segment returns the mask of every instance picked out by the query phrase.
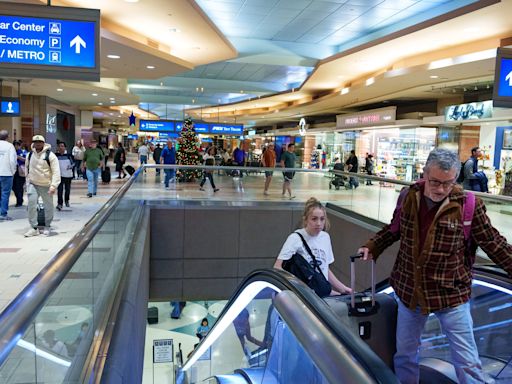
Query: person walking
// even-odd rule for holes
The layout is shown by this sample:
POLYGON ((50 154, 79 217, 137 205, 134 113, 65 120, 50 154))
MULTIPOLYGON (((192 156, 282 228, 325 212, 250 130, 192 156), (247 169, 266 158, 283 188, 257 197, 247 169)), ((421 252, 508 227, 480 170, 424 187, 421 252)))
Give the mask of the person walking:
MULTIPOLYGON (((145 164, 147 164, 148 156, 150 151, 146 143, 143 143, 138 149, 138 154, 141 167, 142 166, 145 164)), ((146 172, 146 170, 143 171, 146 172)))
MULTIPOLYGON (((204 165, 215 165, 216 146, 212 146, 207 149, 207 152, 203 155, 203 159, 204 165)), ((209 179, 211 186, 214 190, 214 192, 220 191, 219 190, 215 185, 213 178, 213 172, 205 169, 203 172, 203 177, 199 188, 201 191, 205 191, 203 187, 205 183, 207 178, 209 179)))
MULTIPOLYGON (((166 165, 172 165, 176 164, 176 152, 173 141, 168 138, 167 145, 163 150, 160 157, 160 163, 166 165)), ((164 169, 165 176, 164 183, 165 188, 169 190, 169 182, 175 179, 175 169, 164 169)))
MULTIPOLYGON (((358 159, 356 155, 355 154, 355 150, 351 150, 349 158, 346 160, 345 164, 347 165, 347 169, 349 173, 356 173, 357 175, 358 169, 358 159)), ((352 188, 356 189, 359 185, 359 181, 357 177, 349 177, 349 182, 347 186, 345 187, 348 189, 352 189, 352 188)))
POLYGON ((13 219, 8 215, 9 199, 13 183, 14 175, 17 170, 17 157, 15 147, 7 141, 8 137, 8 132, 5 130, 1 130, 0 133, 0 221, 9 221, 13 219))
POLYGON ((87 196, 90 198, 97 194, 98 180, 101 175, 101 171, 104 166, 103 162, 104 160, 104 154, 103 150, 97 147, 97 141, 93 139, 90 143, 90 147, 85 151, 84 155, 84 159, 82 165, 82 171, 86 172, 88 183, 88 192, 87 196))
POLYGON ((73 173, 73 177, 77 179, 80 177, 83 177, 81 164, 84 158, 85 150, 86 150, 81 141, 82 140, 77 140, 75 145, 72 150, 72 154, 74 161, 73 173))
MULTIPOLYGON (((296 156, 294 152, 294 143, 290 143, 287 147, 287 151, 282 154, 281 159, 281 167, 286 168, 294 168, 296 163, 296 156)), ((287 171, 283 173, 283 178, 282 197, 285 197, 287 191, 290 200, 296 198, 292 193, 291 187, 291 183, 294 177, 295 171, 287 171)))
MULTIPOLYGON (((158 144, 157 143, 153 152, 153 159, 155 162, 155 164, 160 164, 160 160, 162 151, 162 149, 159 143, 158 144)), ((156 168, 156 175, 159 176, 160 176, 160 168, 156 168)))
POLYGON ((41 135, 35 135, 32 139, 31 151, 28 155, 26 164, 27 172, 28 219, 31 227, 32 228, 23 235, 26 237, 36 236, 40 234, 38 227, 38 202, 39 196, 42 200, 44 205, 44 215, 45 223, 42 232, 43 236, 50 236, 51 232, 51 223, 54 215, 53 196, 56 192, 61 180, 59 162, 56 156, 51 150, 51 145, 45 142, 45 138, 41 135))
POLYGON ((463 189, 481 192, 488 192, 487 183, 488 181, 486 175, 482 172, 478 172, 478 160, 482 154, 480 147, 473 147, 471 150, 471 155, 468 159, 464 164, 463 169, 463 189))
POLYGON ((28 151, 22 147, 21 141, 14 141, 14 146, 16 151, 17 159, 17 166, 16 171, 14 175, 12 189, 15 195, 16 199, 16 203, 15 207, 22 207, 23 203, 24 188, 26 180, 26 158, 28 154, 28 151))
MULTIPOLYGON (((267 147, 262 156, 262 166, 268 168, 275 168, 276 162, 276 155, 274 149, 274 143, 270 142, 267 147)), ((265 178, 266 176, 264 187, 264 195, 269 195, 268 191, 273 175, 273 171, 265 171, 265 178)))
POLYGON ((58 197, 57 210, 61 211, 64 203, 66 207, 70 207, 69 201, 70 199, 71 185, 73 177, 73 173, 74 165, 73 156, 67 152, 66 145, 63 141, 58 144, 58 151, 56 155, 59 162, 59 166, 61 177, 61 181, 58 187, 58 197))
POLYGON ((459 383, 486 383, 474 336, 470 305, 472 278, 472 267, 475 261, 475 253, 478 246, 498 265, 512 277, 512 247, 502 235, 492 226, 483 201, 471 192, 464 192, 456 182, 461 165, 457 154, 446 149, 437 148, 430 152, 424 168, 423 179, 402 190, 391 221, 370 240, 358 250, 365 260, 378 258, 384 250, 396 241, 400 240, 400 248, 389 280, 397 295, 398 312, 394 369, 402 384, 419 383, 418 354, 421 334, 429 314, 434 314, 438 319, 447 338, 456 375, 459 383))
POLYGON ((114 157, 114 162, 116 166, 115 169, 118 173, 118 175, 117 179, 125 178, 126 177, 126 173, 124 170, 124 165, 126 161, 126 153, 124 148, 121 142, 119 142, 114 157))
MULTIPOLYGON (((371 154, 367 154, 365 161, 365 168, 367 172, 368 175, 373 175, 374 168, 374 164, 373 155, 371 154)), ((371 178, 366 180, 366 185, 373 185, 371 178)))

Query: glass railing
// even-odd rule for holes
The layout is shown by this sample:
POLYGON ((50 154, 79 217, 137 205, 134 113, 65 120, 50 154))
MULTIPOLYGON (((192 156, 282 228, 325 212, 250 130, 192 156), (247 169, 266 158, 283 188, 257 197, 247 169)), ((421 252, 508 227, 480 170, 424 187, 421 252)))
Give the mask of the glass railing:
POLYGON ((176 383, 216 383, 223 379, 239 380, 243 378, 254 384, 271 383, 291 384, 302 383, 398 383, 392 372, 362 341, 343 325, 321 299, 290 275, 281 271, 262 270, 254 272, 245 280, 229 302, 212 329, 199 345, 177 375, 176 383))
POLYGON ((67 244, 4 311, 0 317, 1 352, 0 357, 0 383, 69 383, 80 382, 91 374, 94 361, 94 351, 101 343, 106 320, 121 277, 141 209, 140 188, 132 188, 141 181, 137 174, 125 184, 67 244))
MULTIPOLYGON (((378 177, 344 172, 301 169, 264 168, 168 166, 149 165, 138 187, 142 189, 140 193, 146 200, 193 200, 204 201, 215 200, 235 202, 251 201, 304 203, 310 197, 315 197, 324 203, 328 202, 379 222, 388 223, 391 219, 400 190, 411 183, 378 177), (290 183, 292 200, 287 192, 283 196, 283 172, 293 172, 293 178, 290 183), (266 195, 264 194, 265 178, 265 172, 274 172, 266 195), (206 169, 211 174, 214 182, 215 189, 207 178, 200 191, 200 186, 206 169), (165 168, 173 177, 166 190, 165 186, 165 168), (357 188, 350 188, 350 177, 357 188), (160 176, 156 176, 156 169, 161 169, 160 176)), ((492 224, 506 237, 512 241, 512 226, 508 225, 512 212, 512 197, 474 193, 484 200, 492 224)))

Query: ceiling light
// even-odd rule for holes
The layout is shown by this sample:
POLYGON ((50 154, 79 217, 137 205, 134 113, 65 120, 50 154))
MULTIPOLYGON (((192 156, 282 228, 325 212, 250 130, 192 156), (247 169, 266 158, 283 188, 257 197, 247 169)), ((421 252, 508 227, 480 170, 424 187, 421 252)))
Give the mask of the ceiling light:
POLYGON ((155 66, 149 65, 147 65, 146 68, 149 69, 155 69, 155 66))
POLYGON ((132 3, 136 3, 140 0, 125 0, 125 2, 132 3))
POLYGON ((474 89, 475 92, 476 90, 477 92, 478 88, 475 84, 474 89))
POLYGON ((373 77, 369 78, 366 81, 366 86, 370 86, 370 85, 374 84, 375 80, 375 78, 373 77))
POLYGON ((436 79, 440 77, 436 75, 435 75, 431 75, 430 78, 432 79, 436 79))
POLYGON ((120 56, 118 55, 110 54, 106 56, 108 57, 106 58, 115 59, 120 59, 120 56))
POLYGON ((111 100, 110 103, 115 103, 115 100, 111 100))
POLYGON ((101 102, 99 102, 98 105, 103 105, 103 103, 101 102))
POLYGON ((59 92, 62 92, 64 90, 61 88, 57 88, 58 93, 59 92))
POLYGON ((242 94, 245 92, 242 90, 239 92, 242 94))
POLYGON ((490 85, 488 84, 487 83, 486 89, 490 89, 490 85))
POLYGON ((465 88, 464 86, 463 91, 466 92, 467 90, 466 86, 465 88))
POLYGON ((160 86, 163 86, 163 82, 160 82, 160 86))
POLYGON ((95 97, 99 95, 96 93, 92 93, 92 96, 96 96, 95 97))
POLYGON ((109 100, 115 100, 115 98, 114 97, 110 97, 109 100))
POLYGON ((346 87, 342 89, 340 93, 342 95, 348 94, 350 90, 350 88, 348 87, 346 87))

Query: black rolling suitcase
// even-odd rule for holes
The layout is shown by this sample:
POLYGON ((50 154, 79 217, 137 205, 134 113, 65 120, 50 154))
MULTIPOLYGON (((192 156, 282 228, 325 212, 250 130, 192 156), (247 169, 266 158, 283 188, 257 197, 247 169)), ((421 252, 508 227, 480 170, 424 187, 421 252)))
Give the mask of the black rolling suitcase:
POLYGON ((344 324, 355 333, 359 335, 384 362, 391 368, 393 368, 393 359, 396 349, 396 339, 397 303, 393 297, 387 294, 375 294, 375 262, 372 260, 372 278, 371 293, 366 292, 355 293, 355 259, 363 257, 359 255, 349 257, 351 258, 351 282, 352 294, 348 295, 329 297, 326 301, 329 305, 341 319, 344 324))
POLYGON ((135 173, 135 169, 134 167, 130 165, 126 165, 124 168, 126 171, 130 176, 134 174, 135 173))
POLYGON ((38 227, 42 227, 41 228, 46 226, 45 221, 45 210, 44 205, 42 202, 38 202, 37 207, 37 217, 38 227))
POLYGON ((159 320, 158 317, 158 307, 149 307, 148 310, 147 318, 148 324, 157 324, 159 320))
POLYGON ((101 173, 101 178, 103 183, 108 183, 111 181, 111 177, 110 166, 109 168, 108 166, 104 168, 101 173))

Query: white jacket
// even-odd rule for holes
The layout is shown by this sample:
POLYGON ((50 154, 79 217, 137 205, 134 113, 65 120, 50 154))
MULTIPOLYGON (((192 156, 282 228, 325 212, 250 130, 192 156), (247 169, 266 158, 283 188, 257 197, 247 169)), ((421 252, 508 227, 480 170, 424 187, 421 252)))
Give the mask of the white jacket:
POLYGON ((27 157, 27 159, 30 157, 30 161, 27 160, 27 177, 28 182, 35 185, 52 187, 57 189, 61 181, 59 162, 55 154, 51 150, 51 144, 45 143, 42 151, 38 153, 34 150, 34 145, 32 145, 32 152, 27 157), (50 149, 49 158, 50 165, 49 166, 46 160, 46 151, 50 149))
POLYGON ((13 176, 16 171, 17 165, 17 157, 15 148, 12 144, 5 140, 0 140, 0 176, 13 176))
POLYGON ((84 146, 80 147, 79 147, 75 145, 72 150, 72 156, 73 156, 75 160, 83 160, 85 151, 86 150, 84 146))

